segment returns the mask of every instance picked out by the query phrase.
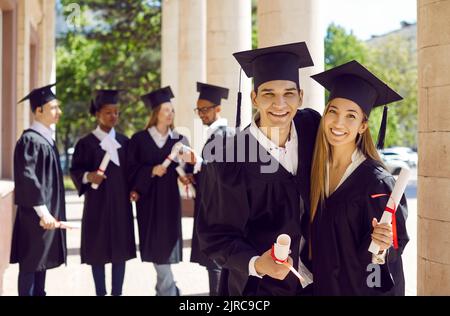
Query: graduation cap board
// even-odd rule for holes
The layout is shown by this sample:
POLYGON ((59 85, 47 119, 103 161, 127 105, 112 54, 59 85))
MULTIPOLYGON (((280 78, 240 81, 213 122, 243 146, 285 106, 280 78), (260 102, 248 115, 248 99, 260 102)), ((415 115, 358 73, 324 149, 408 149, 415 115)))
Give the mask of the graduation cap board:
POLYGON ((384 147, 384 142, 387 119, 387 104, 404 99, 401 96, 357 61, 354 60, 318 74, 310 76, 330 92, 329 100, 336 98, 344 98, 352 101, 359 105, 368 118, 373 107, 385 106, 379 134, 377 147, 380 149, 384 147))
POLYGON ((34 89, 26 96, 17 103, 20 103, 26 100, 30 100, 30 105, 33 112, 35 111, 37 107, 40 107, 51 101, 56 99, 56 95, 52 92, 51 88, 57 84, 55 83, 46 86, 34 89))
POLYGON ((141 96, 142 101, 144 102, 146 106, 152 109, 154 109, 160 105, 161 104, 166 102, 170 102, 170 101, 174 96, 170 86, 168 86, 151 92, 145 95, 141 96))
MULTIPOLYGON (((236 59, 247 76, 254 78, 254 89, 256 92, 260 85, 266 82, 276 80, 286 80, 294 82, 300 89, 299 78, 299 68, 309 67, 314 65, 309 51, 305 42, 298 42, 289 44, 275 46, 239 52, 232 54, 236 59)), ((239 90, 238 99, 238 105, 236 121, 236 125, 240 126, 240 104, 241 96, 239 90)))
POLYGON ((199 96, 198 99, 202 99, 207 100, 211 102, 215 105, 220 105, 221 101, 221 99, 228 99, 229 89, 222 87, 204 83, 198 82, 197 83, 197 92, 199 92, 199 96))
POLYGON ((93 100, 91 100, 90 113, 93 115, 103 107, 101 106, 103 106, 107 104, 117 104, 119 99, 119 94, 121 90, 113 89, 99 89, 95 91, 95 96, 93 100))

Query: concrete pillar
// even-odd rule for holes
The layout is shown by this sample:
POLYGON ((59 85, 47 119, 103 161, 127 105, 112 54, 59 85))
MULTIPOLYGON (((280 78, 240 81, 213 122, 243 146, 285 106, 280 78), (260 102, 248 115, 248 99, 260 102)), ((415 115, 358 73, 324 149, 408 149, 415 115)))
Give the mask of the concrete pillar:
POLYGON ((17 95, 16 97, 17 87, 16 73, 17 65, 17 11, 15 6, 11 6, 3 10, 3 14, 2 51, 2 67, 1 71, 3 80, 2 83, 1 107, 2 115, 1 151, 2 159, 2 172, 0 177, 7 179, 12 179, 13 175, 13 150, 17 138, 16 127, 17 95))
POLYGON ((194 131, 194 109, 197 97, 196 88, 196 81, 206 81, 206 0, 164 0, 163 4, 162 55, 162 85, 171 85, 174 89, 175 98, 173 102, 176 111, 175 118, 175 123, 177 130, 188 138, 195 149, 199 150, 201 146, 200 142, 195 142, 197 132, 194 131))
MULTIPOLYGON (((3 59, 3 13, 0 7, 0 61, 4 60, 3 59)), ((3 93, 2 88, 3 90, 3 74, 0 67, 0 100, 2 99, 3 93)), ((0 130, 3 130, 3 108, 0 108, 0 130)), ((3 154, 4 153, 0 154, 0 179, 2 176, 2 164, 3 154)), ((0 137, 0 149, 2 146, 2 141, 3 141, 2 137, 0 137)))
POLYGON ((423 0, 418 0, 418 38, 419 134, 418 197, 418 291, 418 295, 450 295, 450 210, 449 206, 450 186, 450 108, 448 103, 450 99, 450 35, 450 0, 435 1, 423 0))
POLYGON ((324 35, 323 24, 321 21, 321 0, 258 0, 258 43, 259 47, 264 47, 302 41, 305 41, 308 47, 315 66, 300 70, 300 83, 301 87, 304 91, 304 97, 303 106, 312 108, 322 113, 324 106, 324 91, 322 87, 311 79, 309 76, 324 70, 324 35))
POLYGON ((53 67, 55 59, 55 21, 56 15, 55 4, 55 0, 48 0, 46 1, 42 1, 42 18, 38 24, 39 43, 38 47, 39 51, 38 80, 40 86, 53 83, 52 79, 53 67))
MULTIPOLYGON (((229 88, 230 92, 228 100, 222 102, 222 116, 229 120, 229 126, 234 126, 236 117, 236 105, 239 82, 239 75, 240 67, 232 54, 239 51, 251 49, 252 45, 251 40, 252 24, 251 7, 251 0, 207 0, 207 46, 206 50, 207 62, 207 82, 211 84, 217 85, 229 88)), ((250 98, 251 86, 251 79, 248 79, 243 72, 242 77, 241 89, 242 95, 241 126, 245 126, 251 122, 251 102, 250 98)))
POLYGON ((178 97, 178 47, 179 25, 179 0, 162 0, 162 14, 161 39, 162 43, 161 48, 161 85, 162 87, 170 85, 176 97, 178 97))
MULTIPOLYGON (((29 93, 30 87, 29 83, 30 73, 30 15, 29 0, 18 1, 17 8, 17 83, 17 97, 20 99, 29 93)), ((21 135, 22 131, 30 125, 30 107, 28 101, 17 105, 16 130, 16 135, 21 135)))

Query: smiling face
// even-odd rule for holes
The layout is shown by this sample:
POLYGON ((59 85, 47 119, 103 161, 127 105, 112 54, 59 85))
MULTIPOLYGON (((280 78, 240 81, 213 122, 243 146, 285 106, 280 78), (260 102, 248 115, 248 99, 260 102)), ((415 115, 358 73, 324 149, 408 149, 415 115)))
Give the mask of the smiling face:
POLYGON ((350 145, 354 146, 357 135, 363 133, 368 127, 367 121, 365 115, 359 106, 354 102, 350 100, 342 98, 336 98, 331 100, 329 104, 326 112, 323 118, 323 124, 324 132, 328 142, 332 146, 341 146, 350 145))
POLYGON ((260 127, 271 127, 288 128, 297 111, 297 109, 302 103, 303 91, 298 89, 296 83, 285 80, 276 80, 272 81, 266 82, 258 86, 257 93, 253 91, 251 96, 254 107, 258 109, 260 114, 260 127))
POLYGON ((220 111, 221 107, 214 104, 210 101, 202 99, 198 99, 197 104, 196 111, 203 124, 209 126, 217 120, 217 116, 220 111))

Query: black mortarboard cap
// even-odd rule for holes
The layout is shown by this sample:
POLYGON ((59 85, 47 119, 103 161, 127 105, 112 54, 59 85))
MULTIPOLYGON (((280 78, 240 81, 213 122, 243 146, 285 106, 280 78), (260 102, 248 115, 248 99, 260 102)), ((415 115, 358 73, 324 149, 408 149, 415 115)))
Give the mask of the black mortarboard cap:
POLYGON ((56 95, 52 92, 51 88, 56 85, 56 83, 52 83, 54 84, 47 85, 43 87, 34 89, 26 96, 17 103, 20 103, 26 100, 30 100, 30 105, 33 112, 37 109, 35 108, 42 106, 51 101, 56 99, 56 95))
MULTIPOLYGON (((330 92, 329 101, 337 97, 348 99, 358 104, 366 115, 369 117, 372 108, 389 104, 403 99, 400 95, 391 88, 358 62, 354 60, 347 63, 315 75, 310 76, 330 92)), ((387 107, 385 106, 379 134, 377 147, 384 147, 384 138, 387 120, 387 107)))
POLYGON ((162 88, 151 92, 145 95, 141 96, 142 101, 144 102, 146 106, 151 108, 153 109, 157 107, 161 104, 166 102, 170 102, 171 98, 175 97, 169 85, 166 87, 162 88))
POLYGON ((199 95, 198 99, 202 99, 207 100, 211 102, 215 105, 220 105, 221 101, 221 99, 228 99, 229 89, 218 86, 203 83, 197 82, 197 92, 199 92, 199 95))
POLYGON ((107 104, 117 104, 119 99, 119 94, 121 90, 113 89, 99 89, 95 91, 95 96, 93 100, 91 100, 90 113, 93 115, 98 111, 102 108, 101 107, 107 104))
MULTIPOLYGON (((232 54, 236 59, 248 77, 254 77, 254 90, 256 91, 259 86, 266 82, 274 80, 286 80, 295 82, 298 88, 300 88, 299 79, 299 68, 309 67, 314 65, 309 51, 305 42, 294 43, 274 46, 239 52, 232 54)), ((236 127, 240 127, 240 118, 242 94, 239 87, 237 102, 236 127)))
POLYGON ((287 80, 295 82, 299 88, 299 74, 298 69, 314 65, 307 46, 305 42, 298 42, 289 44, 275 46, 239 52, 233 54, 248 77, 253 77, 255 90, 263 83, 274 80, 287 80))

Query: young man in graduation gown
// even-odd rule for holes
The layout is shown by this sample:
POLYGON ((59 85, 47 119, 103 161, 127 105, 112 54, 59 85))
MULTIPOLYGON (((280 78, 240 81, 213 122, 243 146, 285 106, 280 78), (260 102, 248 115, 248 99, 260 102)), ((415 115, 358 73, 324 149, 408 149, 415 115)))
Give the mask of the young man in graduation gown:
POLYGON ((254 78, 254 89, 251 95, 253 106, 258 110, 251 124, 227 143, 225 150, 226 161, 209 163, 207 167, 206 184, 202 193, 204 206, 200 211, 197 231, 199 235, 201 249, 211 258, 228 270, 227 286, 229 295, 296 295, 301 289, 300 282, 288 269, 285 265, 277 264, 271 254, 271 248, 279 234, 288 234, 291 238, 291 251, 289 262, 296 270, 299 264, 300 241, 303 233, 304 219, 309 197, 309 184, 310 168, 315 136, 320 115, 311 109, 297 111, 302 104, 303 92, 300 88, 298 69, 314 65, 305 43, 301 42, 236 53, 234 55, 247 75, 254 78))
POLYGON ((197 82, 197 91, 199 95, 197 102, 197 106, 195 110, 204 125, 208 126, 207 133, 207 139, 202 151, 201 158, 194 167, 194 181, 196 189, 196 194, 194 212, 194 220, 192 241, 191 254, 191 262, 195 262, 205 267, 208 272, 210 292, 210 296, 217 296, 219 293, 219 283, 221 272, 221 268, 215 260, 210 259, 200 250, 197 232, 196 231, 197 223, 196 218, 199 213, 202 206, 201 186, 203 182, 202 178, 205 174, 202 169, 207 163, 215 160, 216 150, 215 145, 224 146, 226 138, 234 136, 234 129, 227 127, 228 123, 226 119, 220 117, 221 107, 221 99, 228 99, 229 89, 213 85, 197 82))
POLYGON ((65 194, 63 182, 63 178, 58 151, 54 140, 51 125, 57 123, 62 113, 58 102, 51 89, 54 84, 32 90, 29 94, 18 103, 29 99, 34 121, 30 128, 24 131, 16 145, 14 155, 15 202, 17 206, 17 213, 14 226, 11 255, 11 263, 19 263, 18 290, 20 296, 46 296, 45 288, 46 270, 55 268, 66 262, 66 238, 64 230, 57 228, 60 221, 66 221, 65 206, 65 194))
POLYGON ((81 262, 91 265, 97 296, 103 296, 107 294, 105 282, 105 263, 112 263, 112 284, 111 295, 118 296, 122 294, 122 288, 125 272, 126 261, 136 257, 132 208, 129 198, 126 170, 126 154, 129 140, 126 136, 116 132, 115 127, 118 122, 119 114, 118 102, 119 96, 119 90, 97 90, 95 98, 91 101, 90 114, 96 117, 98 124, 97 128, 77 142, 73 156, 70 171, 71 176, 80 196, 84 195, 84 203, 81 240, 81 262), (106 153, 111 157, 103 176, 96 173, 106 153), (97 185, 99 187, 94 190, 93 185, 97 185))

